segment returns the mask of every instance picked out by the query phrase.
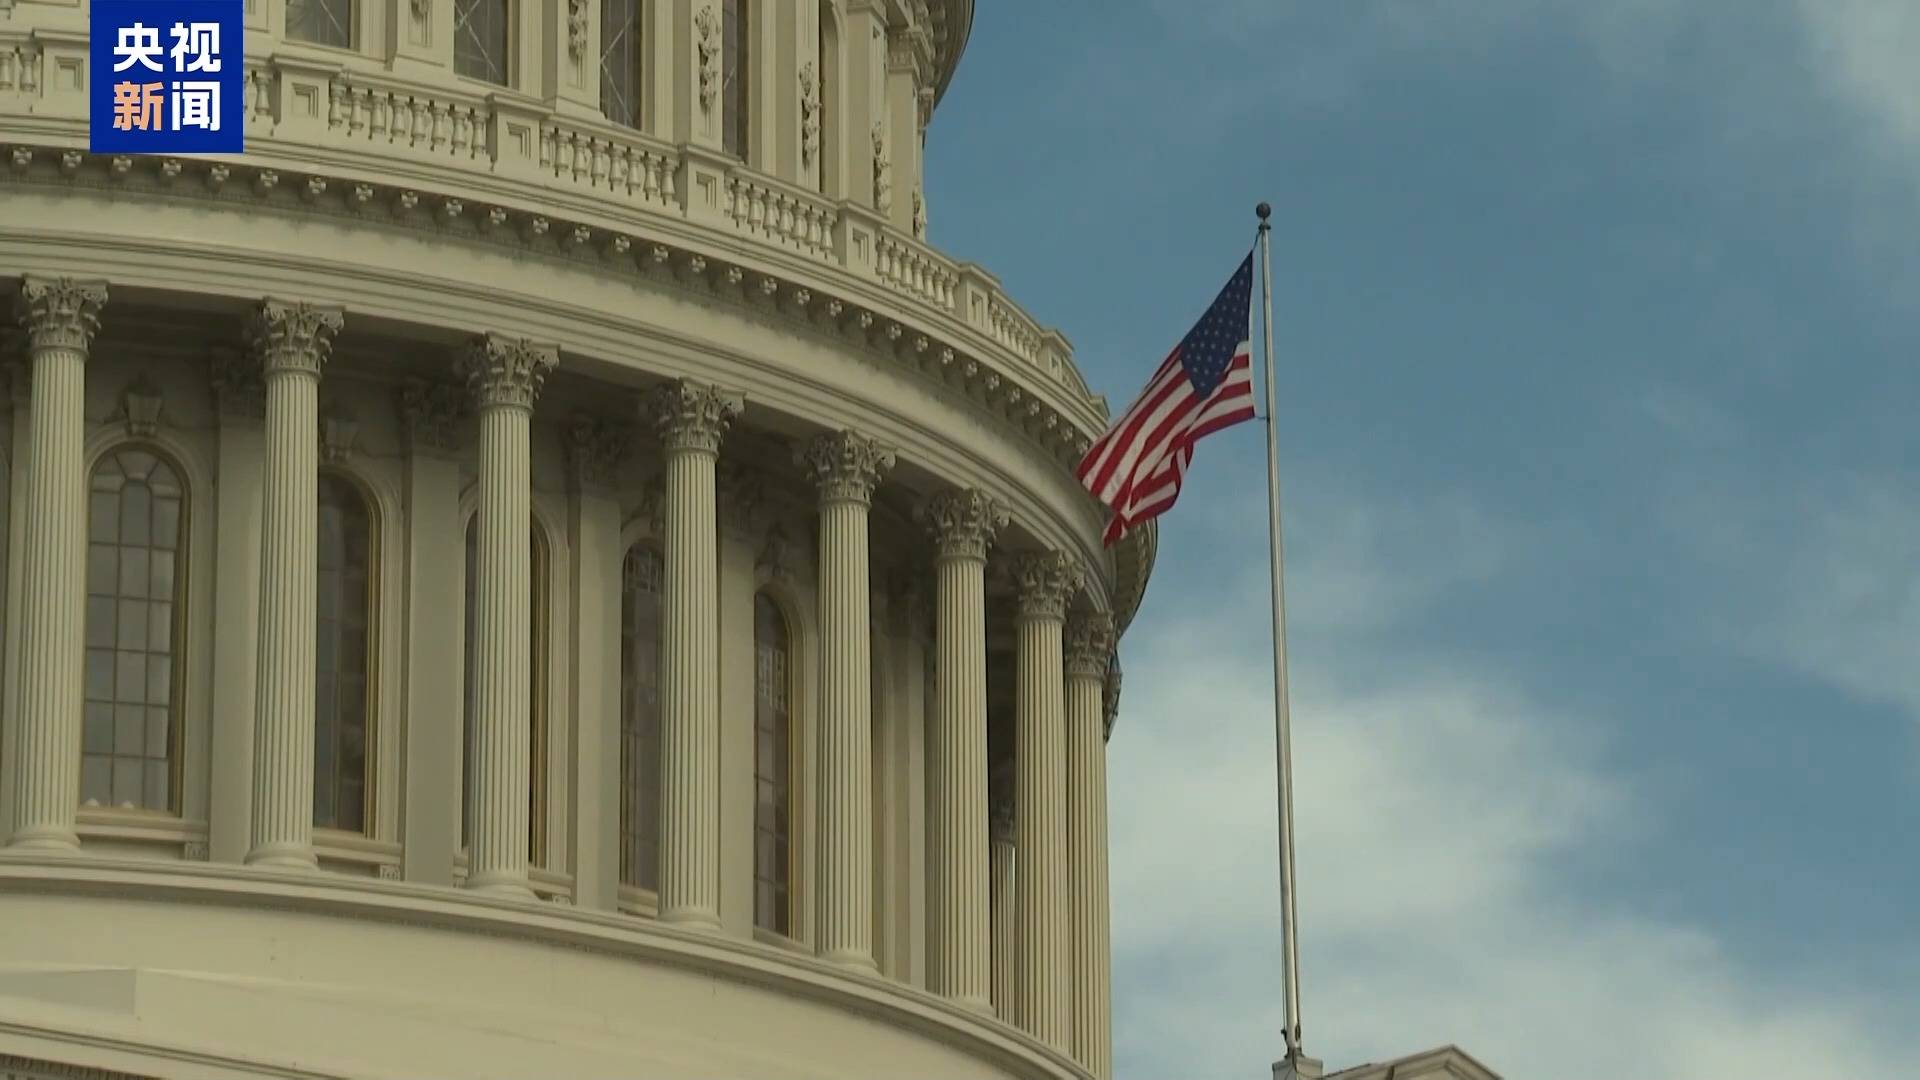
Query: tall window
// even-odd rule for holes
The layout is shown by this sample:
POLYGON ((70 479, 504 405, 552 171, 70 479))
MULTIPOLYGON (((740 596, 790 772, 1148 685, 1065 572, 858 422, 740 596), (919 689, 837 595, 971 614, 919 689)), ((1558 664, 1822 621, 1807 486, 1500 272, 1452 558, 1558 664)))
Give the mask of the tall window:
POLYGON ((368 826, 368 748, 372 708, 370 674, 373 643, 374 578, 372 572, 375 520, 366 498, 352 481, 335 473, 322 473, 318 480, 317 535, 317 607, 314 751, 314 826, 363 833, 368 826))
POLYGON ((456 74, 505 86, 510 78, 509 57, 511 0, 454 0, 454 49, 456 74))
POLYGON ((623 566, 621 685, 621 788, 620 863, 622 884, 658 890, 660 835, 660 672, 662 639, 662 584, 665 572, 661 556, 652 548, 636 545, 628 551, 623 566))
POLYGON ((763 593, 756 597, 755 626, 755 781, 755 926, 785 935, 791 935, 791 771, 790 748, 792 689, 791 641, 787 620, 777 603, 763 593))
POLYGON ((96 465, 91 478, 85 634, 86 642, 81 798, 87 804, 168 812, 178 812, 178 712, 179 652, 175 638, 184 599, 185 489, 178 470, 151 450, 130 446, 107 454, 96 465))
MULTIPOLYGON (((531 662, 529 726, 530 740, 529 765, 529 859, 533 866, 545 865, 545 823, 547 630, 546 585, 549 569, 548 543, 542 529, 535 523, 531 533, 530 582, 531 662)), ((465 543, 464 723, 462 843, 469 839, 475 803, 473 792, 474 716, 476 676, 477 517, 469 520, 465 543)))
POLYGON ((602 0, 600 83, 601 105, 604 115, 615 122, 636 128, 642 127, 641 102, 642 39, 640 24, 641 0, 602 0))
POLYGON ((829 192, 838 190, 837 132, 833 110, 839 81, 838 62, 838 30, 836 17, 829 0, 822 0, 819 21, 818 91, 819 155, 818 175, 820 191, 829 192))
POLYGON ((353 0, 286 0, 286 36, 291 40, 342 48, 352 48, 354 44, 353 29, 353 0))
POLYGON ((748 155, 750 110, 750 0, 724 0, 722 35, 722 94, 723 148, 729 153, 745 159, 748 155))

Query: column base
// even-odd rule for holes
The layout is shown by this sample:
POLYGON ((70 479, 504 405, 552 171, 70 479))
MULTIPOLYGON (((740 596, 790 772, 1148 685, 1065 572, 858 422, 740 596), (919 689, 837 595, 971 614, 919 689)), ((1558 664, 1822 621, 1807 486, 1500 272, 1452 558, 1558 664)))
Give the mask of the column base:
POLYGON ((658 922, 678 928, 704 932, 718 932, 724 928, 717 913, 695 910, 663 911, 657 918, 658 922))
POLYGON ((841 952, 835 953, 820 954, 820 959, 828 963, 851 972, 879 977, 879 969, 876 961, 871 955, 857 952, 841 952))
POLYGON ((244 859, 244 865, 259 869, 301 872, 313 872, 319 869, 317 858, 310 847, 284 844, 274 844, 256 848, 248 852, 244 859))
POLYGON ((80 848, 79 838, 73 830, 56 826, 39 826, 16 830, 7 846, 12 850, 46 853, 77 853, 80 848))
POLYGON ((526 901, 535 901, 539 899, 524 876, 507 873, 498 873, 468 878, 463 886, 466 890, 486 896, 502 899, 526 901))

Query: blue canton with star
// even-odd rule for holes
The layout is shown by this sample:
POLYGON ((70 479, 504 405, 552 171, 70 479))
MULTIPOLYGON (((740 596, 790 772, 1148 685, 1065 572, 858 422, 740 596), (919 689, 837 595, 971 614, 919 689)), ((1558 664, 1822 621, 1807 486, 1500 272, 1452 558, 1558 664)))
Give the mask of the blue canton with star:
POLYGON ((1189 380, 1202 400, 1209 398, 1224 379, 1240 344, 1247 341, 1250 333, 1250 302, 1253 271, 1253 258, 1251 252, 1207 311, 1179 345, 1181 363, 1189 380))

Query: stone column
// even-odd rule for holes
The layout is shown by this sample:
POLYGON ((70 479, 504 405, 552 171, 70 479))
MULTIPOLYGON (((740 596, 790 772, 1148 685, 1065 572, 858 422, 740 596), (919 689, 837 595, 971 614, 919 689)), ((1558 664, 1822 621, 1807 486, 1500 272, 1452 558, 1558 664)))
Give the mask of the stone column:
POLYGON ((1003 1023, 1017 1024, 1017 962, 1018 900, 1015 887, 1014 809, 1010 792, 1002 792, 994 801, 989 827, 990 833, 992 908, 992 995, 994 1012, 1003 1023))
POLYGON ((1065 1051, 1071 1042, 1066 834, 1065 713, 1062 638, 1067 601, 1078 581, 1074 566, 1063 554, 1053 552, 1024 556, 1015 567, 1019 587, 1016 782, 1016 868, 1020 935, 1017 991, 1019 1024, 1041 1042, 1065 1051))
POLYGON ((512 898, 531 899, 534 895, 528 883, 530 792, 530 427, 533 406, 546 377, 557 365, 557 348, 489 333, 471 343, 461 368, 474 395, 479 419, 479 473, 477 507, 473 790, 465 793, 473 808, 467 888, 512 898))
POLYGON ((986 555, 995 535, 1007 524, 1008 514, 982 491, 942 492, 922 511, 936 546, 935 698, 927 761, 928 989, 973 1008, 990 1012, 993 1006, 988 825, 985 574, 986 555))
POLYGON ((1072 1056, 1098 1080, 1111 1077, 1110 963, 1106 769, 1104 727, 1105 684, 1114 642, 1113 618, 1102 611, 1079 615, 1067 624, 1064 646, 1067 714, 1067 838, 1071 936, 1072 1056))
POLYGON ((895 462, 893 452, 854 432, 820 436, 800 453, 800 462, 818 487, 820 520, 819 609, 822 639, 819 794, 816 950, 829 961, 874 972, 872 859, 871 668, 869 628, 868 516, 874 487, 895 462))
POLYGON ((265 469, 262 494, 259 612, 257 636, 250 847, 245 861, 250 865, 307 870, 317 866, 312 847, 317 565, 318 383, 334 337, 344 323, 342 309, 269 299, 262 302, 250 328, 251 343, 263 370, 265 383, 265 469))
POLYGON ((645 405, 664 447, 666 467, 662 674, 662 782, 660 920, 711 929, 720 927, 719 675, 716 462, 721 439, 743 405, 738 397, 684 379, 654 392, 645 405))
POLYGON ((27 336, 31 374, 29 437, 18 625, 9 629, 19 635, 17 715, 19 730, 13 761, 13 848, 76 851, 84 638, 85 559, 87 551, 87 487, 83 469, 85 364, 107 294, 106 282, 26 277, 17 299, 17 314, 27 336))

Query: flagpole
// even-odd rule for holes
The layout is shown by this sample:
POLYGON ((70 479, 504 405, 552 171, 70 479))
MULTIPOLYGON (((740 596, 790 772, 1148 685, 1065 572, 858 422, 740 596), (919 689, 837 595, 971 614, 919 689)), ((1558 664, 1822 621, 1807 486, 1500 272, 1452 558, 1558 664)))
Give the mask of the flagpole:
POLYGON ((1264 318, 1266 437, 1269 522, 1274 687, 1283 964, 1286 1062, 1297 1066, 1302 1056, 1292 795, 1292 784, 1283 573, 1283 551, 1275 394, 1271 268, 1271 205, 1263 201, 1257 208, 1264 318))

